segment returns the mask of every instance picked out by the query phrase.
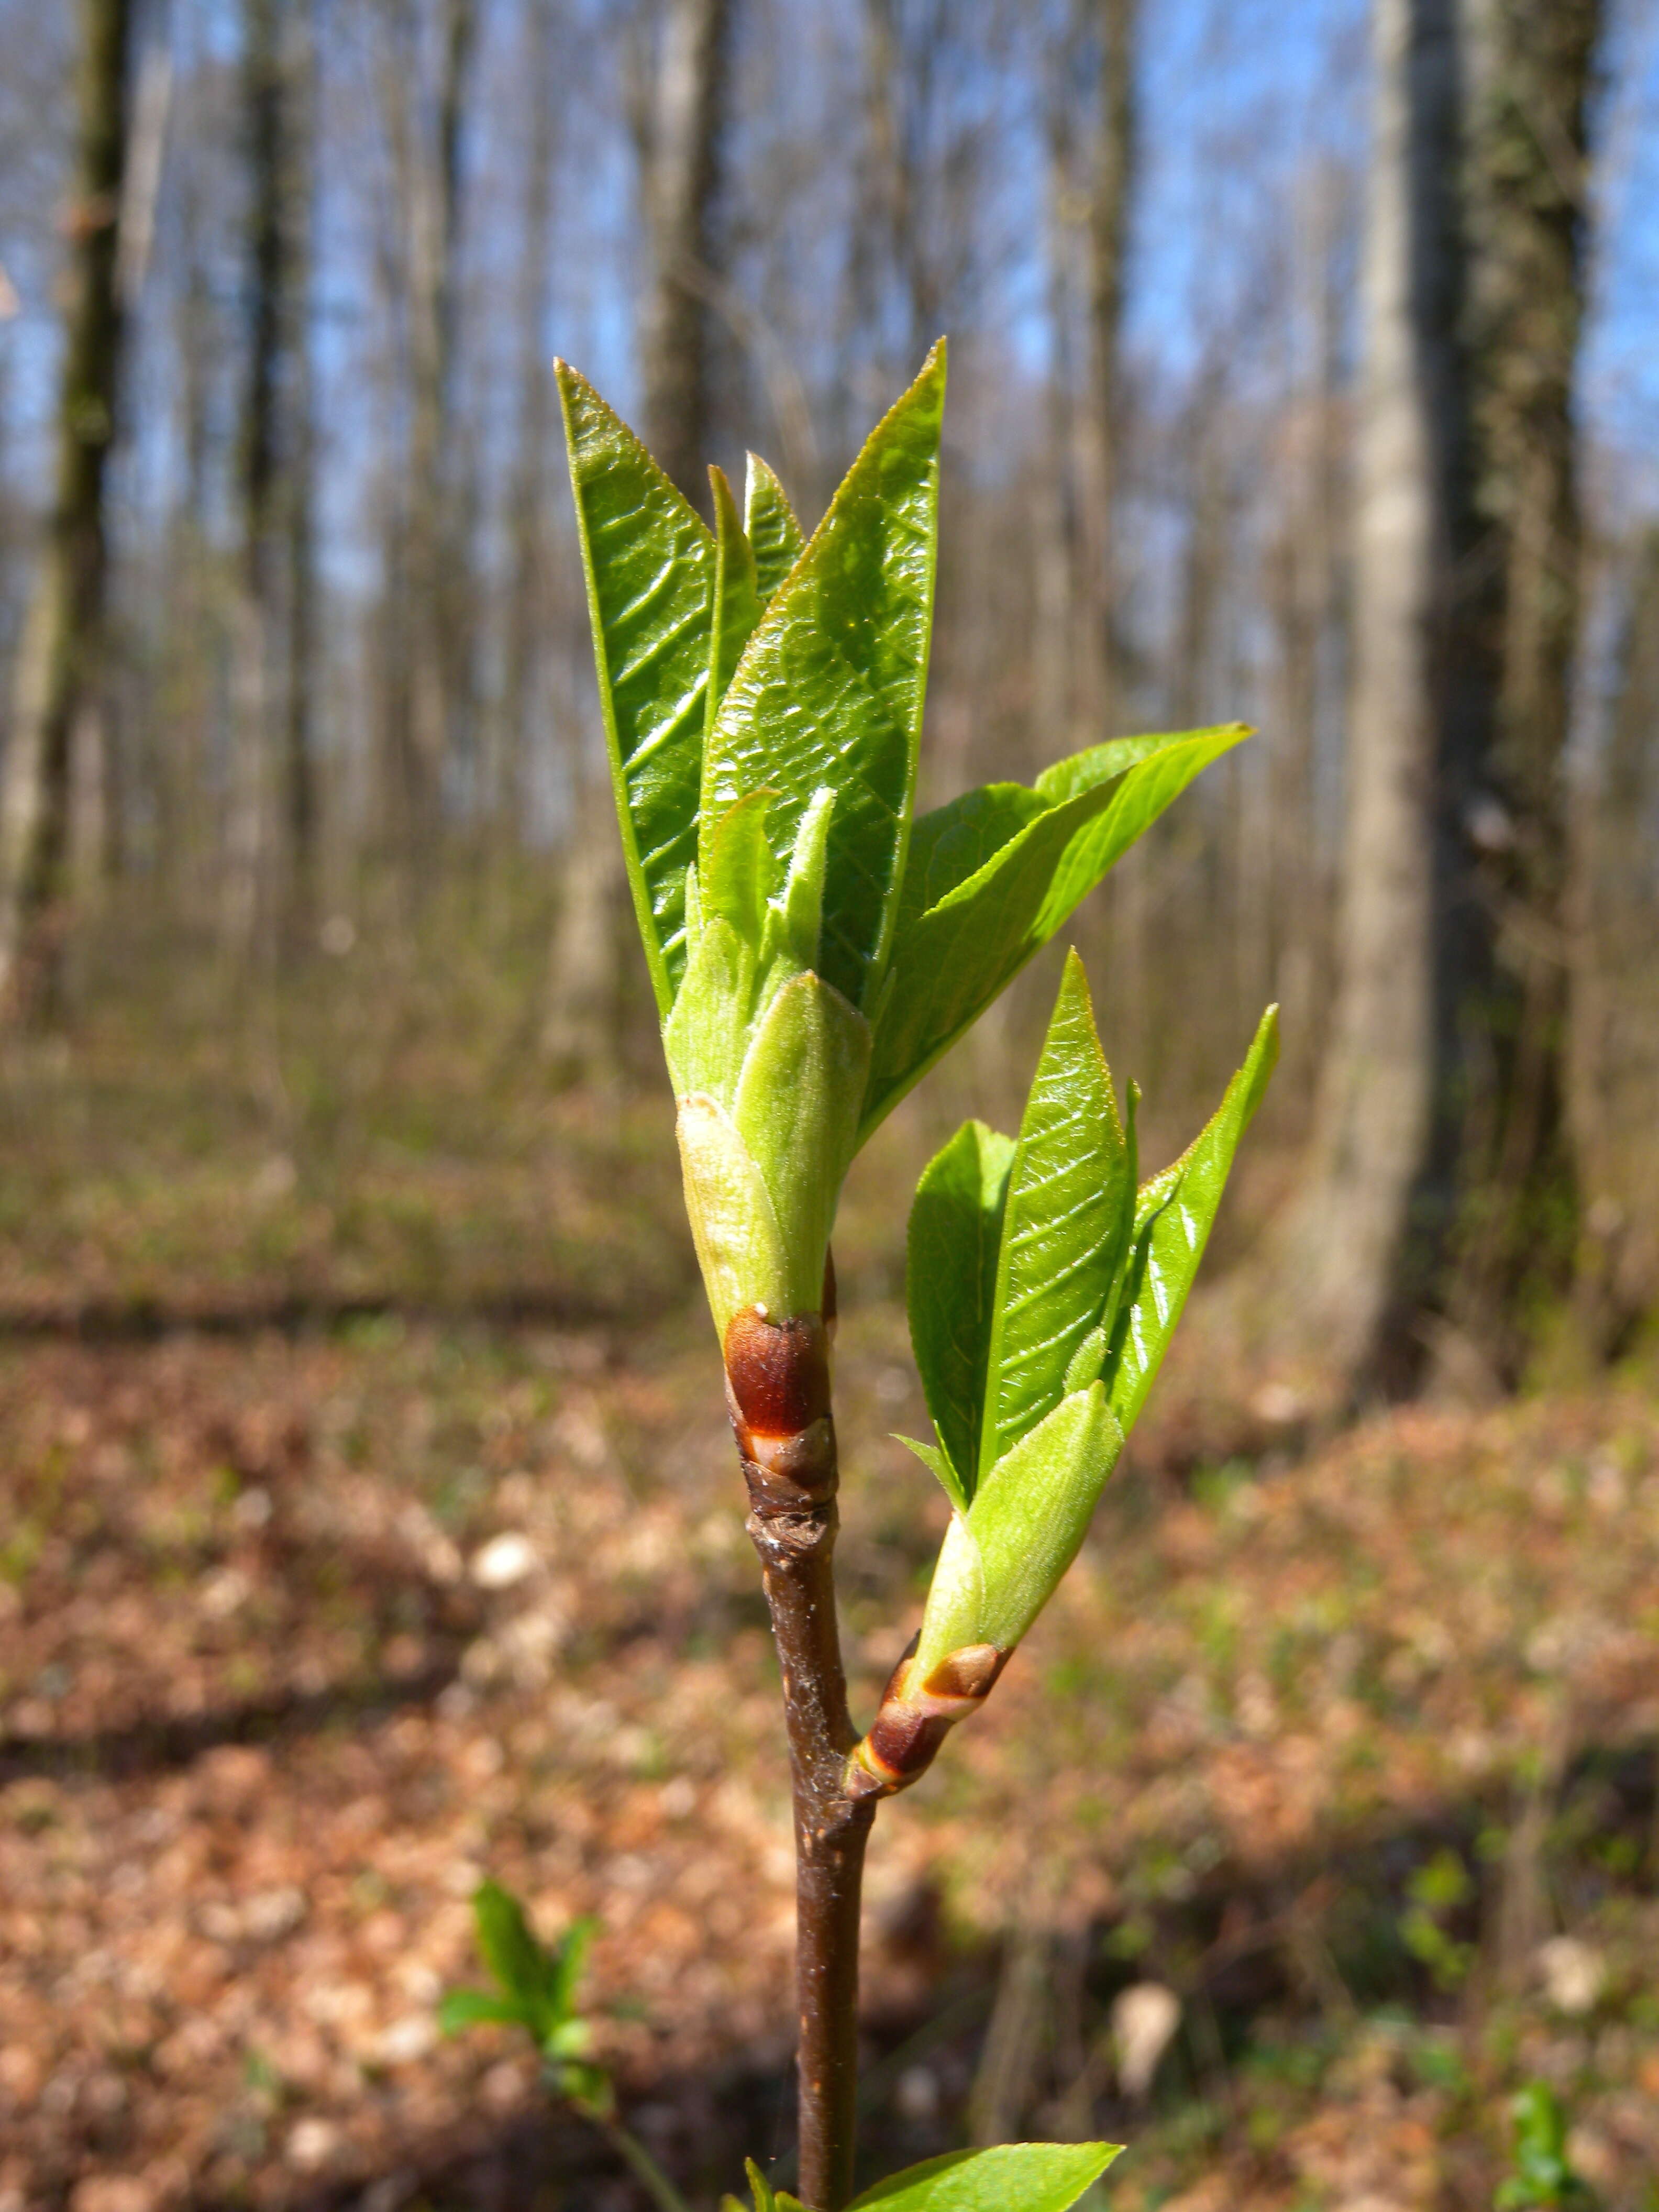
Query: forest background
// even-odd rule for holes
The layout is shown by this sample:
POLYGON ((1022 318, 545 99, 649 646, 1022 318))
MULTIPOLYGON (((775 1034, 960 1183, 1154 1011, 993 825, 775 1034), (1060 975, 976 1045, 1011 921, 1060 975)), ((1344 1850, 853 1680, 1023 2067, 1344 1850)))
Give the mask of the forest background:
MULTIPOLYGON (((942 330, 952 341, 925 805, 1121 731, 1256 722, 1078 917, 1109 1056, 1144 1086, 1144 1149, 1174 1155, 1278 999, 1285 1051, 1213 1256, 1218 1285, 1010 1705, 877 1850, 872 2136, 885 2161, 1022 2131, 1127 2134, 1112 2202, 1251 2207, 1484 2205, 1510 2155, 1510 2094, 1553 2081, 1587 2183, 1635 2208, 1659 2165, 1658 1933, 1659 1289, 1659 15, 1650 0, 863 1, 830 10, 781 0, 0 0, 0 2206, 407 2203, 633 2203, 598 2144, 545 2119, 508 2051, 437 2040, 435 1992, 467 1971, 466 1891, 483 1870, 517 1881, 549 1927, 596 1909, 602 2039, 647 2137, 693 2190, 730 2185, 742 2150, 787 2154, 784 1805, 763 1630, 727 1478, 644 979, 629 941, 550 370, 556 352, 592 374, 700 504, 703 463, 765 453, 811 525, 860 439, 942 330), (1173 2032, 1136 2063, 1135 2002, 1173 2032)), ((1011 1122, 1054 980, 1043 962, 872 1146, 842 1221, 853 1640, 866 1704, 916 1612, 931 1512, 887 1432, 921 1419, 902 1345, 902 1207, 917 1166, 963 1111, 1011 1122)))

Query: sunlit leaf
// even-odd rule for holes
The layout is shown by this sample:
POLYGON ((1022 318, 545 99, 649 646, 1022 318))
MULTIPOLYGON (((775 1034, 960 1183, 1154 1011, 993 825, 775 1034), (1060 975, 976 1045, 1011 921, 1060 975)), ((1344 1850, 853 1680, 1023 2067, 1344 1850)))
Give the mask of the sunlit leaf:
POLYGON ((1012 1140, 976 1121, 963 1125, 923 1171, 911 1209, 908 1237, 907 1299, 912 1343, 927 1404, 955 1480, 939 1478, 964 1509, 973 1493, 980 1468, 980 1438, 1005 1203, 1015 1147, 1012 1140))
POLYGON ((757 588, 756 557, 742 526, 727 479, 718 467, 710 467, 709 475, 715 526, 715 574, 711 611, 708 678, 705 702, 705 726, 712 725, 736 666, 761 614, 763 602, 757 588))
POLYGON ((836 792, 825 880, 821 972, 854 1006, 867 1006, 886 963, 908 841, 932 614, 938 492, 938 454, 945 380, 944 349, 936 348, 917 380, 872 432, 805 550, 769 606, 742 657, 711 732, 703 769, 704 837, 721 810, 744 793, 764 788, 776 793, 771 826, 780 850, 792 845, 796 824, 820 788, 836 792))
POLYGON ((769 600, 804 549, 805 538, 789 501, 776 475, 764 460, 752 453, 748 453, 744 526, 754 552, 759 594, 763 604, 769 600))
POLYGON ((462 1987, 444 1993, 439 2008, 439 2026, 443 2033, 449 2036, 477 2025, 501 2025, 525 2027, 535 2033, 534 2022, 526 2007, 514 1998, 462 1987))
POLYGON ((1263 1015, 1245 1062, 1229 1086, 1220 1109, 1182 1157, 1142 1188, 1137 1200, 1129 1267, 1107 1364, 1112 1404, 1126 1434, 1137 1417, 1163 1358, 1202 1257, 1238 1143, 1257 1108, 1277 1059, 1277 1009, 1270 1007, 1263 1015))
POLYGON ((556 368, 591 615, 601 707, 629 878, 659 1014, 666 1016, 684 960, 683 901, 687 869, 696 855, 696 820, 702 773, 716 548, 708 530, 634 435, 579 374, 561 362, 556 368))
POLYGON ((1128 1242, 1134 1197, 1134 1164, 1095 1027, 1086 976, 1074 950, 1068 956, 1056 1004, 1030 1090, 1007 1180, 986 1371, 986 1407, 979 1454, 981 1474, 1061 1401, 1072 1358, 1103 1317, 1128 1242))
POLYGON ((1208 763, 1249 733, 1243 725, 1174 736, 1129 738, 1092 749, 1045 772, 1034 793, 1015 785, 989 786, 917 820, 894 945, 890 994, 881 1012, 863 1121, 866 1137, 1059 928, 1079 901, 1208 763))
POLYGON ((1097 2143, 1006 2145, 984 2150, 948 2153, 890 2178, 857 2197, 851 2212, 1066 2212, 1119 2154, 1121 2146, 1097 2143))

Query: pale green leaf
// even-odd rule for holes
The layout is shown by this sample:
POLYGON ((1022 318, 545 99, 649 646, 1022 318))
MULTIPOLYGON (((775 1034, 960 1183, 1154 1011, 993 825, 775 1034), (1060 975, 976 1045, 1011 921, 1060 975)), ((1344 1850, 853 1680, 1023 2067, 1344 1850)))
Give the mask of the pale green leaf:
POLYGON ((768 464, 752 452, 748 454, 744 526, 754 551, 759 593, 763 604, 769 600, 798 559, 805 544, 801 529, 779 479, 768 464))
POLYGON ((886 966, 908 842, 932 615, 945 359, 936 347, 919 378, 872 433, 806 549, 769 606, 738 664, 709 738, 704 764, 702 817, 706 828, 737 797, 764 787, 778 793, 771 822, 780 849, 793 844, 796 825, 820 788, 837 793, 826 869, 820 971, 855 1006, 868 1007, 886 966))
POLYGON ((892 1432, 895 1440, 909 1450, 938 1480, 953 1504, 958 1510, 965 1511, 969 1502, 968 1495, 950 1459, 942 1448, 896 1432, 892 1432))
POLYGON ((629 883, 660 1016, 666 1016, 684 961, 683 905, 686 872, 696 856, 716 551, 710 532, 634 435, 579 374, 561 362, 556 366, 593 635, 601 708, 629 883))
POLYGON ((988 1643, 1006 1652, 1017 1646, 1069 1568, 1083 1540, 1102 1490, 1117 1462, 1124 1437, 1099 1382, 1066 1398, 983 1475, 965 1517, 952 1520, 940 1552, 923 1618, 915 1664, 923 1680, 952 1650, 988 1643))
POLYGON ((907 1299, 912 1343, 928 1407, 953 1474, 957 1502, 967 1505, 980 1469, 980 1438, 1006 1195, 1015 1150, 1014 1142, 977 1121, 965 1123, 923 1171, 911 1209, 908 1240, 907 1299))
POLYGON ((554 2023, 549 2006, 552 1978, 552 1960, 532 1930, 520 1902, 498 1883, 487 1880, 473 1893, 472 1904, 477 1939, 480 1953, 498 1985, 520 2008, 539 2038, 554 2023))
POLYGON ((715 574, 711 612, 708 680, 705 704, 705 741, 742 653, 761 616, 763 602, 757 588, 756 557, 742 526, 727 479, 719 467, 710 466, 709 476, 715 526, 715 574))
POLYGON ((749 793, 725 811, 708 841, 708 860, 699 872, 698 890, 703 915, 726 920, 745 942, 758 951, 775 866, 765 832, 771 795, 763 791, 749 793))
POLYGON ((1102 1321, 1129 1240, 1134 1196, 1134 1164, 1097 1037, 1084 967, 1073 950, 1068 956, 1056 1004, 1030 1090, 1007 1182, 986 1372, 985 1407, 979 1455, 981 1474, 1061 1401, 1069 1367, 1084 1340, 1102 1321))
POLYGON ((1142 1188, 1137 1200, 1130 1263, 1107 1364, 1112 1404, 1125 1433, 1133 1425, 1155 1377, 1200 1262, 1240 1139, 1256 1110, 1278 1055, 1277 1008, 1270 1007, 1263 1015, 1245 1063, 1235 1076, 1216 1115, 1182 1158, 1142 1188))
POLYGON ((757 1024, 738 1082, 732 1117, 769 1192, 789 1261, 791 1288, 787 1312, 815 1311, 820 1297, 826 1250, 841 1184, 853 1153, 858 1112, 868 1070, 870 1027, 839 993, 811 972, 796 975, 777 990, 757 1024))
POLYGON ((861 1132, 865 1138, 1057 930, 1081 899, 1205 766, 1249 733, 1243 725, 1175 736, 1129 738, 1096 747, 1045 772, 1034 794, 1012 785, 988 787, 918 820, 912 842, 918 874, 907 879, 894 946, 891 993, 881 1012, 861 1132))
POLYGON ((1005 2145, 984 2150, 949 2153, 891 2177, 858 2197, 849 2212, 1066 2212, 1117 2157, 1121 2146, 1098 2143, 1005 2145))

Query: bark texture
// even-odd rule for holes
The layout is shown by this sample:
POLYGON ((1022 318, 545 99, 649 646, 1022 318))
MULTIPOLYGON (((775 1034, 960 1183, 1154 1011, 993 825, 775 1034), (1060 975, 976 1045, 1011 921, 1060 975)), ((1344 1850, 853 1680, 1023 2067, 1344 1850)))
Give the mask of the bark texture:
POLYGON ((132 43, 132 0, 80 0, 76 173, 68 217, 70 296, 58 401, 55 488, 47 537, 18 653, 0 832, 0 1005, 11 1018, 51 1013, 65 928, 71 746, 76 721, 96 699, 106 580, 104 488, 119 396, 123 321, 118 278, 132 43))
POLYGON ((641 337, 647 441, 665 471, 700 510, 706 511, 711 385, 708 298, 717 257, 714 235, 724 131, 730 0, 668 0, 655 85, 637 123, 653 273, 641 337))

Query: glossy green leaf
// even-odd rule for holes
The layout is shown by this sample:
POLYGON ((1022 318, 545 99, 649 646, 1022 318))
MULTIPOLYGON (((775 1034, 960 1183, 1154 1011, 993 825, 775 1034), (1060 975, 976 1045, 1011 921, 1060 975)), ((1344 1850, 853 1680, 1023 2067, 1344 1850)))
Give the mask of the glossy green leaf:
POLYGON ((908 1241, 907 1298, 912 1344, 927 1405, 954 1479, 945 1486, 963 1508, 972 1497, 980 1467, 980 1438, 1006 1196, 1016 1147, 1012 1140, 976 1121, 963 1126, 924 1170, 910 1211, 908 1241))
POLYGON ((1068 955, 1056 1005, 1030 1090, 1007 1182, 986 1374, 985 1416, 979 1445, 981 1475, 1061 1401, 1073 1358, 1103 1315, 1129 1241, 1134 1197, 1134 1164, 1096 1030, 1086 977, 1075 951, 1068 955))
POLYGON ((861 1133, 866 1137, 1058 929, 1081 899, 1206 766, 1249 732, 1243 725, 1169 737, 1129 738, 1096 747, 1045 772, 1034 793, 1013 785, 989 786, 917 820, 893 953, 891 994, 881 1011, 861 1133))
POLYGON ((1235 1076, 1216 1115, 1182 1158, 1143 1187, 1138 1197, 1129 1267, 1107 1365, 1113 1407, 1126 1433, 1133 1424, 1157 1373, 1197 1272, 1240 1139, 1255 1111, 1278 1057, 1277 1008, 1270 1007, 1263 1015, 1245 1063, 1235 1076))
POLYGON ((804 550, 804 535, 778 477, 767 463, 751 452, 748 454, 744 526, 754 553, 759 592, 763 604, 769 600, 804 550))
POLYGON ((710 734, 704 763, 702 816, 706 826, 734 799, 762 788, 775 791, 772 830, 781 850, 819 789, 836 792, 825 879, 820 971, 854 1006, 868 1007, 886 966, 908 844, 932 615, 945 356, 938 347, 915 383, 872 432, 807 548, 768 607, 738 665, 710 734))
POLYGON ((665 1018, 684 962, 683 906, 686 871, 696 857, 716 556, 714 542, 706 526, 633 434, 579 374, 562 362, 556 365, 592 623, 601 707, 628 872, 659 1014, 665 1018))
POLYGON ((1027 2143, 945 2154, 886 2179, 857 2197, 851 2212, 1066 2212, 1119 2155, 1121 2146, 1097 2142, 1072 2144, 1027 2143))
POLYGON ((1103 1487, 1121 1454, 1123 1437, 1101 1382, 1065 1398, 983 1475, 966 1515, 953 1517, 940 1550, 923 1618, 915 1664, 923 1680, 952 1650, 983 1643, 1010 1651, 1020 1642, 1077 1555, 1103 1487))
POLYGON ((705 700, 705 741, 742 653, 760 617, 763 603, 757 587, 756 558, 740 520, 729 483, 720 469, 710 466, 709 476, 715 526, 715 574, 711 611, 708 679, 705 700))

